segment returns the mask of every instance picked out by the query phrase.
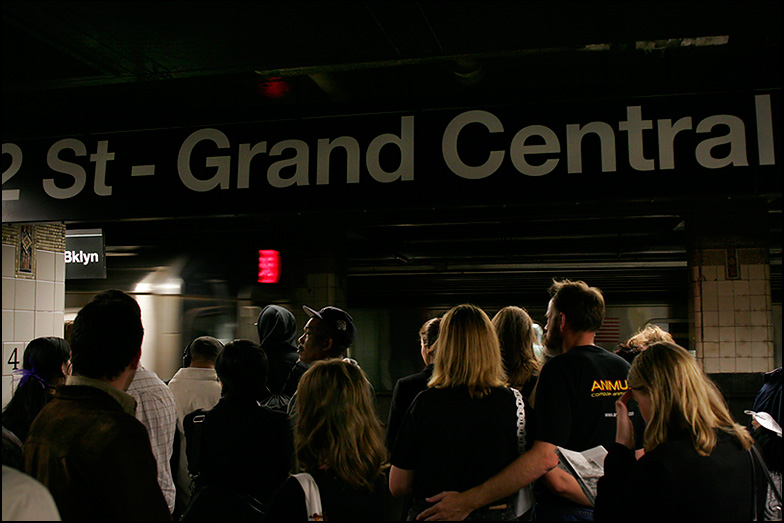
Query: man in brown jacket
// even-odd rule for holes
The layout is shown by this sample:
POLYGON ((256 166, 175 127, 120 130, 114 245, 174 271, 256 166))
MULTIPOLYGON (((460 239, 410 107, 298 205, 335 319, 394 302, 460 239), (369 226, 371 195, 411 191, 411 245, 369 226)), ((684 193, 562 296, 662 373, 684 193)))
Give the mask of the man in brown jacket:
POLYGON ((71 343, 73 373, 37 417, 30 430, 24 449, 26 471, 46 486, 54 498, 63 520, 171 520, 171 515, 158 483, 156 463, 145 426, 135 418, 136 402, 126 391, 139 365, 143 332, 138 304, 128 295, 114 290, 97 296, 80 311, 74 322, 71 343))

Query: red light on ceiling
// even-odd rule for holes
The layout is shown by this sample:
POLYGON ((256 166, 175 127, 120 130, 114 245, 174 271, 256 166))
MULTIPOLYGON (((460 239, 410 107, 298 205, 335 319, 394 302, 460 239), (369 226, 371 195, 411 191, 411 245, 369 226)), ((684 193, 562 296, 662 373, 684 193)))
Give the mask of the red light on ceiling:
POLYGON ((277 283, 279 280, 281 268, 280 255, 278 251, 274 250, 259 250, 259 262, 258 283, 277 283))
POLYGON ((274 77, 265 79, 259 82, 259 90, 261 94, 269 98, 280 98, 288 94, 291 89, 290 85, 281 77, 274 77))

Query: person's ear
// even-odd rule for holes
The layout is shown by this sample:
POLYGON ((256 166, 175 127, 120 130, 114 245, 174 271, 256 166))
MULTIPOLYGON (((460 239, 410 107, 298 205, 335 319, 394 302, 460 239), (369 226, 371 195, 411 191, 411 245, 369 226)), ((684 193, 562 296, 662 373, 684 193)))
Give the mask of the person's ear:
POLYGON ((323 342, 322 349, 322 353, 323 351, 326 355, 327 354, 331 353, 333 345, 334 345, 334 341, 332 337, 325 337, 323 342))
POLYGON ((130 363, 130 367, 135 370, 139 369, 138 368, 141 356, 141 349, 140 347, 137 353, 133 358, 130 363))

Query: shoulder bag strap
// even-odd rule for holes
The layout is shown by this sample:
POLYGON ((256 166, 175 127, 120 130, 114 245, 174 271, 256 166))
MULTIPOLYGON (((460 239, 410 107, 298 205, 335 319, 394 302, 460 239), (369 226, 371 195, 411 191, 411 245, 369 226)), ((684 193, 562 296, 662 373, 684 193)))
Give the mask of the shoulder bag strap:
POLYGON ((523 397, 519 390, 513 387, 510 387, 516 398, 517 414, 518 451, 521 455, 525 450, 526 443, 525 420, 525 413, 523 397))
POLYGON ((202 442, 203 424, 206 417, 206 414, 202 412, 194 416, 191 421, 192 425, 193 447, 194 451, 190 457, 189 455, 188 468, 189 472, 192 478, 198 477, 200 473, 200 463, 202 451, 202 442))
MULTIPOLYGON (((525 418, 525 404, 521 392, 514 387, 510 387, 516 397, 517 417, 518 451, 520 455, 525 452, 526 443, 525 418)), ((535 497, 532 485, 529 485, 518 490, 514 497, 515 513, 519 518, 531 509, 534 505, 535 501, 535 497)))
POLYGON ((309 521, 324 521, 324 517, 319 488, 312 476, 308 473, 299 473, 292 476, 299 482, 301 487, 305 494, 306 509, 309 521))

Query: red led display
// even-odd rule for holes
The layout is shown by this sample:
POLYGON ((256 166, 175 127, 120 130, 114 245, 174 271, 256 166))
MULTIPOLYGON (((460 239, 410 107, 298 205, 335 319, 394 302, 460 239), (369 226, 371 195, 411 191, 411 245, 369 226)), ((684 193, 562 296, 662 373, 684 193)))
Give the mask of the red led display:
POLYGON ((274 250, 259 250, 259 260, 258 283, 277 283, 279 280, 281 267, 279 251, 274 250))

